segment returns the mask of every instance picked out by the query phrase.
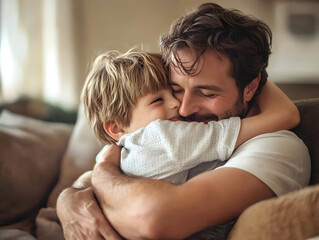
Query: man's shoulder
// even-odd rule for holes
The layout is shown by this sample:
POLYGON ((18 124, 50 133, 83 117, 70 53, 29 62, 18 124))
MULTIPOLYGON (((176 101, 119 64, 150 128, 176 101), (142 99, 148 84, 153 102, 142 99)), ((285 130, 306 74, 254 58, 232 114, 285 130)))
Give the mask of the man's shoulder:
POLYGON ((268 185, 276 195, 281 195, 289 191, 295 190, 309 183, 310 171, 310 157, 308 149, 301 139, 291 131, 279 131, 277 132, 269 133, 260 135, 249 140, 237 148, 226 164, 221 167, 230 167, 243 170, 252 174, 268 185))
POLYGON ((292 131, 284 130, 275 132, 269 133, 259 135, 247 141, 237 148, 233 155, 240 154, 244 152, 248 153, 257 152, 262 153, 281 152, 290 151, 288 152, 300 151, 300 150, 304 151, 308 151, 306 146, 302 140, 294 133, 292 131))
POLYGON ((299 142, 303 143, 301 139, 294 133, 292 131, 286 130, 282 130, 278 131, 269 133, 261 134, 253 138, 252 138, 243 144, 243 145, 246 144, 257 142, 265 140, 266 141, 270 141, 268 140, 274 141, 274 143, 278 141, 284 141, 286 140, 299 142))

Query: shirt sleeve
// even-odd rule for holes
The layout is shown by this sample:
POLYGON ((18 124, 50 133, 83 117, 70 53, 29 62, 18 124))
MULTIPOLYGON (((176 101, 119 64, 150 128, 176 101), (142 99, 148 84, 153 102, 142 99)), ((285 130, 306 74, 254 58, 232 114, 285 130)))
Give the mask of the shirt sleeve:
POLYGON ((186 122, 179 121, 175 122, 158 120, 151 123, 146 127, 138 130, 134 133, 124 135, 120 140, 118 144, 123 146, 121 156, 121 168, 126 174, 159 179, 163 179, 194 167, 203 162, 218 160, 224 161, 229 158, 234 150, 240 127, 240 118, 236 117, 219 121, 212 121, 208 123, 186 122))
POLYGON ((293 132, 283 130, 281 131, 259 135, 247 141, 237 148, 225 165, 220 168, 228 167, 235 168, 248 172, 258 178, 263 182, 278 196, 297 190, 309 184, 311 172, 311 161, 308 149, 301 139, 296 136, 293 132))

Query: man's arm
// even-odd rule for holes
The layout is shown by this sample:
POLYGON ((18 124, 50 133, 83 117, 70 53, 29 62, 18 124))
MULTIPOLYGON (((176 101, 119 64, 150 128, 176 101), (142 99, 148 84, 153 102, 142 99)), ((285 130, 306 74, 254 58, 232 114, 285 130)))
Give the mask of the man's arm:
POLYGON ((267 198, 273 197, 274 193, 263 183, 251 174, 244 171, 232 168, 228 168, 211 171, 202 174, 181 185, 175 185, 165 182, 149 179, 134 178, 128 177, 122 174, 118 166, 120 153, 120 148, 114 145, 110 147, 103 157, 106 160, 97 164, 93 172, 93 185, 96 193, 104 212, 113 226, 123 237, 131 239, 182 239, 206 227, 221 224, 231 220, 238 216, 243 210, 254 203, 267 198))
POLYGON ((114 230, 105 217, 95 199, 91 185, 91 181, 92 171, 88 171, 78 178, 71 188, 68 188, 63 191, 58 198, 57 203, 57 213, 63 229, 64 237, 67 239, 103 239, 120 240, 121 238, 114 230))

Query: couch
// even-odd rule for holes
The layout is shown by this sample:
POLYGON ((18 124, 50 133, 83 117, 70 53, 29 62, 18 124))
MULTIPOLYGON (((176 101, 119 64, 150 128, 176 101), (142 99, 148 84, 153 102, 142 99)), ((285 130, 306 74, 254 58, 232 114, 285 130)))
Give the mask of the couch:
MULTIPOLYGON (((46 122, 19 115, 3 110, 0 117, 0 240, 9 239, 63 239, 62 231, 57 219, 54 208, 57 197, 61 190, 69 185, 83 172, 93 167, 95 156, 101 147, 98 143, 84 116, 82 107, 80 107, 76 124, 70 124, 46 122)), ((312 159, 312 173, 310 186, 282 196, 259 202, 246 209, 239 217, 229 235, 228 239, 232 240, 243 239, 309 239, 319 235, 319 98, 294 101, 300 111, 301 121, 299 126, 292 130, 304 141, 308 148, 312 159)))

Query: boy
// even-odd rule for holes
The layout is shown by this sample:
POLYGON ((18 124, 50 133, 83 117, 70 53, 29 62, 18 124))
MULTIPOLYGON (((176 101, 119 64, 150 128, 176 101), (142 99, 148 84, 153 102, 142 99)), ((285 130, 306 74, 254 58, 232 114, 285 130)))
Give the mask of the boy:
MULTIPOLYGON (((199 123, 195 122, 190 123, 180 121, 178 113, 179 103, 173 96, 169 87, 167 72, 160 55, 131 50, 124 54, 114 51, 104 53, 97 57, 88 76, 82 93, 86 114, 96 134, 101 142, 105 144, 117 143, 118 145, 123 146, 121 154, 121 169, 128 175, 146 177, 165 180, 177 184, 187 181, 189 170, 193 168, 198 175, 195 167, 201 163, 210 162, 206 170, 215 168, 224 164, 220 162, 228 159, 236 147, 254 136, 265 133, 293 127, 291 117, 295 116, 296 108, 292 102, 271 82, 266 83, 261 95, 266 95, 257 99, 261 113, 253 117, 249 117, 242 120, 238 117, 234 117, 216 122, 199 123)), ((296 119, 295 124, 300 120, 296 119)))

